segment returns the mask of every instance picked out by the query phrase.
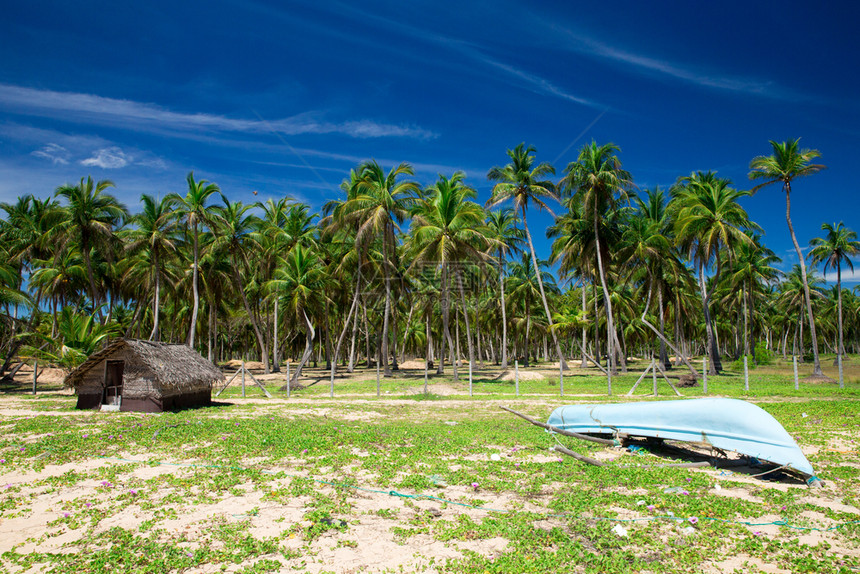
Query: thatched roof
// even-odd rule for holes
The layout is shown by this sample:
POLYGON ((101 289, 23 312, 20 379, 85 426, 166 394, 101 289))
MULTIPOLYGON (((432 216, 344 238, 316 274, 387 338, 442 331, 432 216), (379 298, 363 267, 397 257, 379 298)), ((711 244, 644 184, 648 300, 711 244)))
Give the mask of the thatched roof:
POLYGON ((64 381, 67 386, 74 387, 81 382, 85 374, 105 359, 110 358, 118 353, 133 353, 145 367, 152 371, 155 381, 162 386, 178 388, 198 386, 202 383, 212 384, 223 381, 224 377, 219 369, 188 346, 181 344, 170 344, 130 339, 118 339, 109 344, 105 349, 93 354, 81 365, 70 373, 64 381))

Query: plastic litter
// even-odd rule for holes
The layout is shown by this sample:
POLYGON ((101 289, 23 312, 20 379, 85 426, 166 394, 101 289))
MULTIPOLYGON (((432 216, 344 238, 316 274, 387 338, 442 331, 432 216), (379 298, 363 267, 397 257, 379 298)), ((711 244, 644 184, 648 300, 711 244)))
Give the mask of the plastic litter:
POLYGON ((628 533, 627 529, 621 525, 620 524, 616 524, 612 529, 613 532, 620 537, 627 537, 628 533))

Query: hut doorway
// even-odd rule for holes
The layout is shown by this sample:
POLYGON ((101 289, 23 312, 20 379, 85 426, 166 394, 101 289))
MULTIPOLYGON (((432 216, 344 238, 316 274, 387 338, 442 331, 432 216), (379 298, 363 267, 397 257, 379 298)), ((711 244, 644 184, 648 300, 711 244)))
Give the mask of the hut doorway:
POLYGON ((105 365, 104 389, 102 399, 102 405, 110 405, 118 407, 121 405, 123 380, 124 361, 120 360, 107 360, 105 365))

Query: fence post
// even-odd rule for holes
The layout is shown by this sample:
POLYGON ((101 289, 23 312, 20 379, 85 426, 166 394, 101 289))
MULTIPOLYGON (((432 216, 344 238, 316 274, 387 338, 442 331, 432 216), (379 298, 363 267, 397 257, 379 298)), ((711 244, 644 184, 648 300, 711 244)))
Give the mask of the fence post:
POLYGON ((380 368, 379 364, 381 362, 377 359, 376 368, 376 396, 380 398, 380 368))
POLYGON ((334 387, 335 365, 335 361, 332 361, 331 367, 330 384, 330 398, 333 398, 334 394, 334 387))
MULTIPOLYGON (((843 365, 842 353, 841 352, 837 354, 838 366, 838 370, 839 388, 844 389, 843 365)), ((34 379, 34 395, 35 393, 35 377, 34 379)))
POLYGON ((653 393, 655 397, 658 396, 657 381, 656 371, 657 369, 656 364, 656 360, 652 358, 651 366, 652 370, 653 388, 653 393))
POLYGON ((745 384, 744 387, 745 391, 749 392, 749 382, 748 363, 748 359, 747 355, 744 355, 744 380, 745 384))
POLYGON ((703 394, 707 394, 708 393, 707 384, 708 379, 707 378, 708 374, 707 365, 707 358, 703 356, 703 394))
POLYGON ((287 388, 287 397, 289 400, 291 392, 290 370, 290 362, 287 362, 286 365, 287 388))
POLYGON ((793 364, 794 378, 795 390, 799 390, 799 382, 797 364, 797 360, 796 355, 793 355, 793 364))
POLYGON ((241 375, 242 393, 242 397, 245 398, 246 397, 245 372, 246 372, 245 367, 245 361, 243 358, 241 365, 241 375))
POLYGON ((607 374, 608 392, 608 396, 612 396, 612 370, 611 361, 607 356, 607 374))
MULTIPOLYGON (((35 395, 37 394, 37 389, 36 384, 37 386, 38 366, 38 360, 34 361, 33 371, 32 390, 32 394, 35 395)), ((840 384, 841 382, 841 362, 840 364, 840 384)))

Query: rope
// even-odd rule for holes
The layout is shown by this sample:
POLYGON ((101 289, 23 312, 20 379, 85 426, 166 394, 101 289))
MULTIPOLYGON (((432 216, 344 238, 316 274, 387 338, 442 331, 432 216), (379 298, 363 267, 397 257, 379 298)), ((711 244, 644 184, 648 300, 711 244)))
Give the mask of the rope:
MULTIPOLYGON (((292 478, 306 480, 339 488, 347 488, 359 491, 386 495, 399 498, 419 500, 431 500, 443 503, 490 512, 505 514, 511 514, 511 510, 479 506, 450 500, 427 494, 407 494, 392 490, 380 490, 324 480, 311 477, 305 477, 280 471, 262 470, 236 466, 207 464, 185 463, 176 463, 157 461, 158 465, 194 468, 242 470, 247 471, 255 470, 263 474, 283 474, 292 478)), ((794 530, 826 532, 834 531, 849 525, 860 524, 860 520, 847 521, 827 528, 822 528, 793 525, 781 520, 760 523, 708 517, 697 517, 698 520, 718 522, 748 526, 783 526, 794 530)), ((546 518, 566 518, 624 523, 645 522, 660 519, 684 522, 689 519, 672 515, 657 515, 639 518, 624 519, 609 517, 585 517, 568 513, 546 514, 546 518)), ((152 461, 145 461, 115 457, 101 456, 102 459, 141 464, 152 464, 152 461)))

